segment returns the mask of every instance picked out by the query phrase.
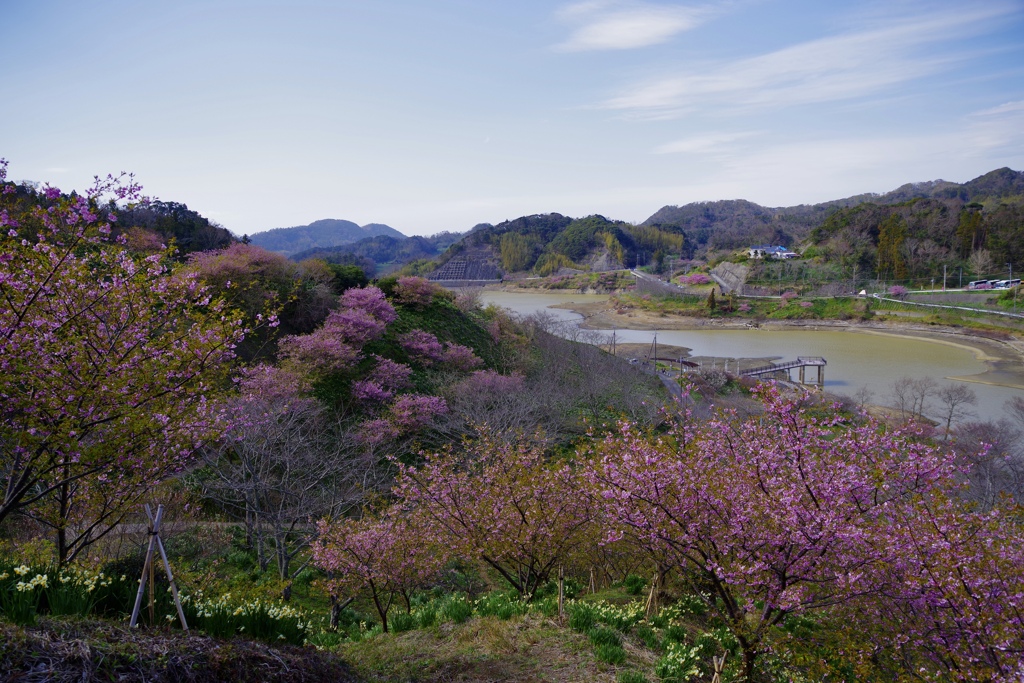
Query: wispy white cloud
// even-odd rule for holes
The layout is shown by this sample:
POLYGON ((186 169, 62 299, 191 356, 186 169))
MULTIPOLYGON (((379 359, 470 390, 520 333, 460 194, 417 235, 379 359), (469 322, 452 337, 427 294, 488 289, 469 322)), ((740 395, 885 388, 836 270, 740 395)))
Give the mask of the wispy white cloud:
POLYGON ((557 50, 569 52, 601 50, 619 50, 641 48, 666 42, 676 35, 694 28, 704 21, 710 13, 707 9, 675 5, 660 5, 644 3, 600 2, 582 2, 565 7, 558 15, 562 20, 577 26, 566 41, 556 46, 557 50))
POLYGON ((1011 101, 993 108, 975 112, 970 116, 963 136, 966 143, 975 155, 988 154, 996 151, 1007 157, 1024 152, 1024 101, 1011 101))
POLYGON ((603 108, 628 111, 644 117, 665 118, 680 115, 690 110, 711 106, 738 109, 790 106, 858 98, 938 72, 971 57, 946 49, 941 56, 929 54, 927 48, 983 29, 994 21, 1021 10, 1014 4, 965 5, 923 15, 892 17, 876 26, 849 33, 801 43, 773 52, 736 61, 683 69, 682 73, 658 77, 632 87, 602 103, 603 108))
POLYGON ((719 152, 730 148, 738 141, 758 134, 749 130, 744 132, 720 133, 710 133, 681 139, 661 145, 655 148, 654 152, 658 154, 688 153, 697 154, 705 154, 719 152))

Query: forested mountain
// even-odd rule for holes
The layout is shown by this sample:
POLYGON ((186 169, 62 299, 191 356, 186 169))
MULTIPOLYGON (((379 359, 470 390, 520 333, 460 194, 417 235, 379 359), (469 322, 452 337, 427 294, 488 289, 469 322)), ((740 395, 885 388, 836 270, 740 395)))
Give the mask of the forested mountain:
MULTIPOLYGON (((172 244, 177 248, 177 257, 182 258, 194 252, 225 248, 237 240, 228 230, 181 203, 157 201, 135 203, 130 207, 109 205, 102 207, 108 216, 112 214, 111 237, 124 237, 129 247, 136 251, 148 252, 159 251, 172 244)), ((10 216, 18 216, 19 229, 25 237, 34 238, 45 223, 32 214, 32 209, 40 207, 52 208, 57 201, 31 184, 25 183, 17 184, 5 184, 7 209, 10 216)))
POLYGON ((388 235, 369 237, 348 244, 330 247, 319 247, 292 254, 292 260, 299 261, 309 258, 318 258, 330 263, 359 266, 371 277, 384 273, 389 265, 394 266, 421 259, 434 259, 463 236, 459 233, 443 232, 429 237, 413 236, 406 238, 398 238, 388 235))
POLYGON ((181 203, 156 201, 131 209, 122 209, 118 211, 118 229, 128 234, 130 240, 146 239, 144 231, 158 235, 167 243, 173 239, 180 255, 207 250, 224 248, 236 240, 227 229, 213 222, 181 203))
POLYGON ((354 242, 370 237, 385 235, 400 240, 406 238, 403 234, 387 225, 375 223, 371 223, 361 227, 351 221, 335 219, 322 219, 307 225, 274 229, 249 236, 251 242, 268 250, 277 252, 288 256, 312 249, 337 246, 354 242))
POLYGON ((816 253, 825 260, 838 262, 845 267, 856 267, 863 272, 875 272, 880 279, 906 281, 940 276, 944 266, 962 266, 976 278, 1007 272, 1008 264, 1018 266, 1024 262, 1024 202, 1020 196, 967 195, 966 199, 959 191, 952 197, 917 198, 894 204, 867 203, 835 212, 811 233, 810 241, 816 253))
POLYGON ((866 205, 891 206, 924 199, 946 202, 947 209, 957 212, 959 207, 976 202, 985 213, 999 212, 1002 204, 1019 205, 1024 196, 1024 173, 1003 167, 963 184, 940 180, 907 184, 885 194, 863 194, 817 204, 776 208, 766 207, 743 200, 690 203, 684 206, 664 206, 641 225, 681 228, 695 248, 736 249, 755 243, 775 243, 794 247, 815 233, 820 239, 821 233, 816 231, 834 214, 860 213, 857 208, 866 205))
POLYGON ((662 255, 687 253, 687 240, 678 227, 664 227, 638 226, 597 215, 576 219, 553 213, 527 216, 493 225, 479 224, 460 242, 452 246, 442 257, 441 262, 456 258, 490 262, 506 273, 530 271, 540 275, 550 275, 562 268, 604 270, 635 266, 639 262, 648 262, 662 255))

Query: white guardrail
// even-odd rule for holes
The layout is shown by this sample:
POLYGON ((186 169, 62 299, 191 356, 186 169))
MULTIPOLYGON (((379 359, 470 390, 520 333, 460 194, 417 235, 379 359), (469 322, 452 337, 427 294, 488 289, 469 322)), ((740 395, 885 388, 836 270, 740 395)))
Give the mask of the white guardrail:
POLYGON ((888 301, 905 305, 929 307, 936 308, 961 310, 979 313, 997 315, 1021 319, 1024 319, 1024 314, 1020 314, 961 306, 957 306, 938 304, 932 304, 916 302, 910 302, 892 298, 880 296, 879 294, 871 294, 874 299, 882 301, 888 301))

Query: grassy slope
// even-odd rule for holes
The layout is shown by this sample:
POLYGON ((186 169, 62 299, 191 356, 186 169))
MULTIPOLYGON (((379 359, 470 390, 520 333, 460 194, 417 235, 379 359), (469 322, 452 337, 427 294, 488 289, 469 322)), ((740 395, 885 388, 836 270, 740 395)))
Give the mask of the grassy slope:
POLYGON ((614 682, 618 671, 628 668, 650 671, 654 664, 653 652, 624 642, 629 658, 626 665, 618 667, 598 662, 587 637, 535 612, 503 621, 491 616, 474 618, 460 625, 445 623, 429 629, 379 636, 359 642, 344 642, 337 651, 368 681, 375 683, 440 683, 444 681, 503 681, 511 683, 540 681, 563 683, 582 681, 614 682))

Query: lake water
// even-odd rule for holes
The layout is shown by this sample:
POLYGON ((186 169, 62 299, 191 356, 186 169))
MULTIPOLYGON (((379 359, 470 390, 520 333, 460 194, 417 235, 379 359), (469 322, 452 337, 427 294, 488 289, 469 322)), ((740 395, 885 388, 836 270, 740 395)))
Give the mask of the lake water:
MULTIPOLYGON (((979 375, 990 368, 973 349, 929 339, 828 329, 817 331, 800 329, 766 330, 636 330, 619 328, 615 331, 617 342, 650 344, 656 335, 658 343, 691 348, 691 357, 714 357, 719 359, 766 358, 793 360, 798 356, 823 356, 829 362, 824 371, 826 390, 851 396, 863 388, 873 392, 875 402, 886 404, 894 381, 904 376, 916 379, 931 377, 940 382, 958 381, 947 378, 979 375)), ((538 311, 546 311, 558 319, 568 321, 581 321, 583 316, 568 310, 547 308, 553 305, 569 302, 581 303, 605 300, 607 296, 564 293, 531 293, 485 292, 482 297, 483 303, 495 303, 523 316, 538 311)), ((1002 405, 1014 396, 1024 396, 1024 390, 966 381, 979 397, 975 412, 984 419, 998 419, 1004 416, 1002 405)), ((808 377, 817 377, 817 368, 807 368, 808 377)))

